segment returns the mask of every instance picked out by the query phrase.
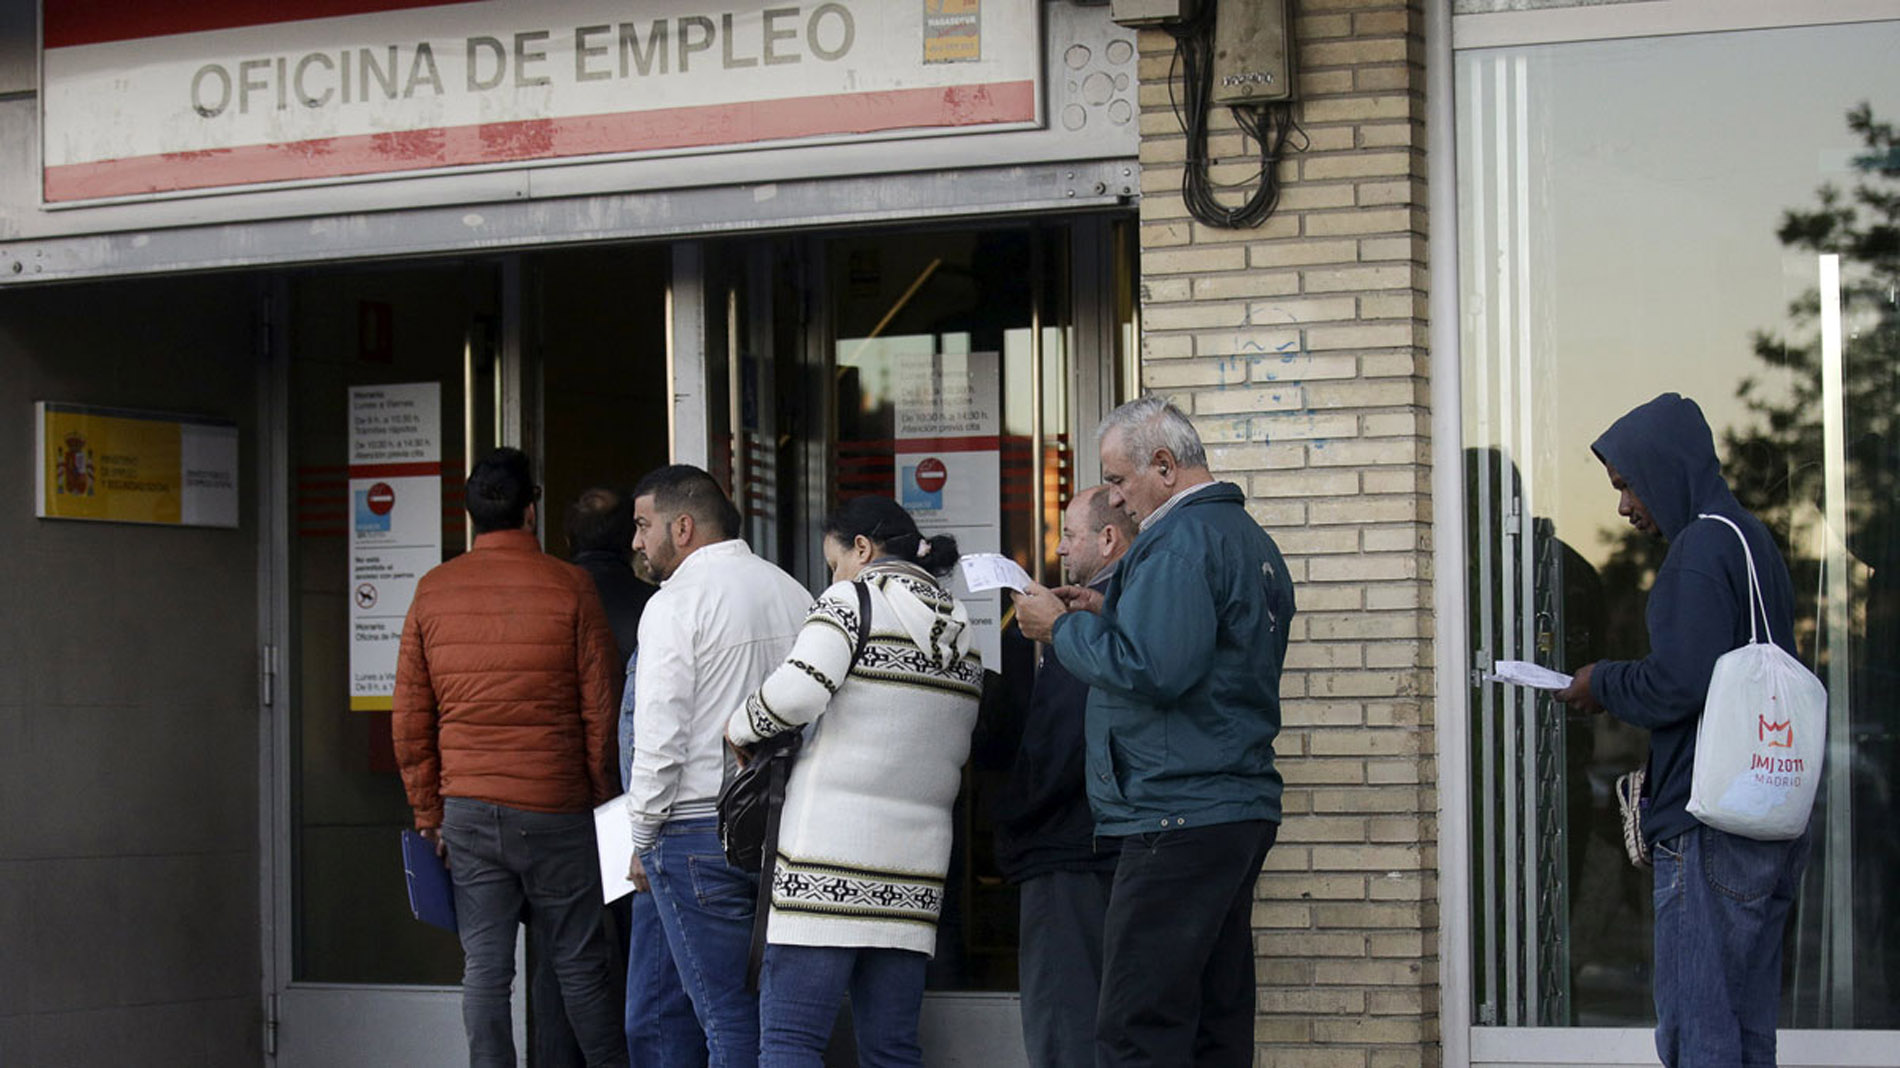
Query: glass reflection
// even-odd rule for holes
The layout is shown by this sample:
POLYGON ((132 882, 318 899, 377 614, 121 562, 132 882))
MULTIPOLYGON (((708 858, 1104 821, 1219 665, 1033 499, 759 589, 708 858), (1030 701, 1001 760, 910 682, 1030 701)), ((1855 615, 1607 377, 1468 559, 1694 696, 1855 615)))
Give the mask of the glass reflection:
MULTIPOLYGON (((1890 781, 1900 765, 1900 537, 1893 512, 1900 493, 1900 140, 1900 87, 1891 76, 1900 23, 1885 23, 1463 52, 1459 60, 1459 131, 1472 646, 1479 658, 1528 658, 1559 668, 1645 653, 1644 598, 1666 546, 1626 531, 1588 443, 1623 410, 1668 389, 1695 397, 1710 416, 1730 484, 1780 540, 1799 593, 1796 642, 1831 694, 1830 764, 1814 823, 1816 850, 1787 943, 1784 1027, 1899 1027, 1900 936, 1886 908, 1900 853, 1886 826, 1896 809, 1890 781), (1839 282, 1823 288, 1823 256, 1837 257, 1839 282)), ((1648 997, 1649 880, 1623 860, 1612 782, 1645 759, 1643 734, 1609 719, 1567 716, 1547 699, 1488 685, 1473 689, 1474 1017, 1482 1025, 1642 1025, 1654 1020, 1648 997)))

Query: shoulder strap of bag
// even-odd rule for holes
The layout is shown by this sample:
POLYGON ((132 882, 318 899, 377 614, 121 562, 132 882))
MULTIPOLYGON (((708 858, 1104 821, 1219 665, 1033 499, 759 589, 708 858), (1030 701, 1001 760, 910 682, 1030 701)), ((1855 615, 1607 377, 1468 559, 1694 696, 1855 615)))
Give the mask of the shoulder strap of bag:
MULTIPOLYGON (((787 757, 774 756, 768 771, 765 836, 762 845, 760 879, 750 943, 746 983, 748 991, 757 992, 767 932, 778 853, 777 844, 790 761, 787 757)), ((871 605, 868 583, 856 579, 853 583, 856 591, 859 611, 857 639, 850 663, 855 666, 867 645, 871 630, 871 605)))
POLYGON ((853 581, 857 597, 859 612, 858 632, 850 666, 855 667, 866 647, 871 633, 871 617, 872 611, 868 582, 860 579, 853 581))
POLYGON ((767 933, 778 852, 777 843, 790 759, 775 754, 767 771, 766 823, 762 845, 760 879, 749 949, 746 982, 748 991, 757 993, 767 933))
POLYGON ((1740 540, 1745 554, 1746 570, 1749 586, 1749 604, 1750 644, 1756 644, 1759 640, 1756 624, 1757 618, 1761 620, 1762 628, 1768 632, 1768 640, 1772 642, 1772 627, 1766 612, 1765 599, 1761 591, 1757 572, 1750 548, 1745 536, 1738 525, 1726 516, 1709 513, 1700 513, 1697 518, 1718 520, 1729 527, 1740 540))

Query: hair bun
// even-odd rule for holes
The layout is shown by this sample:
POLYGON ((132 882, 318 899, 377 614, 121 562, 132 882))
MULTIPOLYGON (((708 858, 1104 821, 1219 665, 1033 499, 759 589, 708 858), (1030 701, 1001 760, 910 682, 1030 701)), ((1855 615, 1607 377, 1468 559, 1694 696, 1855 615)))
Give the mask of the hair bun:
POLYGON ((953 536, 945 534, 934 536, 920 540, 918 559, 919 565, 932 574, 940 578, 948 574, 960 558, 957 542, 953 536))

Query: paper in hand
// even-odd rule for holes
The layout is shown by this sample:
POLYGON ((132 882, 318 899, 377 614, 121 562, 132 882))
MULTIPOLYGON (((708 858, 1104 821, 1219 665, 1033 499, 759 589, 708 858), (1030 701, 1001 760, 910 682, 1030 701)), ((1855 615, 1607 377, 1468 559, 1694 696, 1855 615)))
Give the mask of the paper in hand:
POLYGON ((1012 558, 994 553, 973 553, 961 557, 960 565, 967 588, 972 593, 1002 588, 1023 591, 1032 583, 1032 579, 1012 558))
POLYGON ((632 828, 626 812, 626 795, 623 794, 595 808, 597 847, 599 852, 603 900, 611 902, 634 891, 634 886, 627 876, 633 854, 632 828))
POLYGON ((1572 677, 1531 662, 1518 660, 1500 660, 1495 663, 1493 671, 1485 673, 1482 677, 1487 681, 1499 682, 1544 690, 1559 690, 1571 685, 1572 677))

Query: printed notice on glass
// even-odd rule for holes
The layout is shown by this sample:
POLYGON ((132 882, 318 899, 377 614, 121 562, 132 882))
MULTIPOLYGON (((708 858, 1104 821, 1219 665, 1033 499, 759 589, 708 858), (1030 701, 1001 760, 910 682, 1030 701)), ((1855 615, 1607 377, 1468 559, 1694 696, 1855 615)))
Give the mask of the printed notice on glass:
POLYGON ((349 407, 350 429, 349 487, 350 708, 361 712, 391 709, 400 634, 419 578, 442 560, 440 389, 438 382, 351 387, 349 407))
MULTIPOLYGON (((910 352, 898 356, 895 366, 895 495, 926 535, 951 534, 962 553, 996 554, 1001 548, 1001 503, 999 357, 995 352, 957 353, 910 352)), ((950 590, 968 609, 975 646, 988 668, 1000 664, 1002 601, 995 588, 977 591, 965 582, 960 569, 951 573, 950 590)))

